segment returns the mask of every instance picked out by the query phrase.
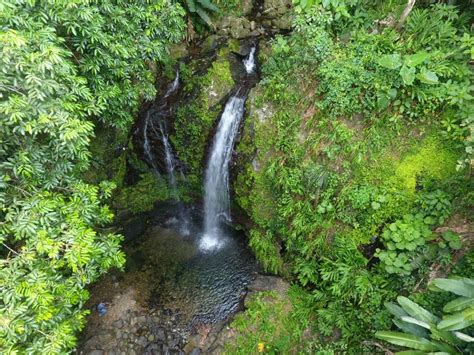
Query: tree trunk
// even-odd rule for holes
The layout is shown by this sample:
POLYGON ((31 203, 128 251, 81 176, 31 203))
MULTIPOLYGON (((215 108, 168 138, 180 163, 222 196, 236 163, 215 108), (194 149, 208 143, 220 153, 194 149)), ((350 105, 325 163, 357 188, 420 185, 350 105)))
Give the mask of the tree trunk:
POLYGON ((396 27, 398 29, 396 30, 401 30, 409 14, 412 10, 415 4, 416 0, 408 0, 408 2, 400 17, 400 18, 396 27))

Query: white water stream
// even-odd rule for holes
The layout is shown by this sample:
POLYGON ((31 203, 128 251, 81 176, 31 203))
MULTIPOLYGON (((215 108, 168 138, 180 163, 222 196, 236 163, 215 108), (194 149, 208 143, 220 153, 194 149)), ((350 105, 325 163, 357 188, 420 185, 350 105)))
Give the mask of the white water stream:
MULTIPOLYGON (((205 251, 219 249, 225 241, 221 227, 222 221, 231 221, 230 204, 229 171, 229 164, 231 160, 235 141, 244 112, 245 97, 238 97, 238 93, 228 100, 223 111, 212 146, 205 173, 204 190, 205 194, 204 199, 204 232, 200 242, 200 249, 205 251)), ((255 57, 255 48, 252 48, 248 57, 243 61, 247 74, 252 74, 256 68, 255 57)))

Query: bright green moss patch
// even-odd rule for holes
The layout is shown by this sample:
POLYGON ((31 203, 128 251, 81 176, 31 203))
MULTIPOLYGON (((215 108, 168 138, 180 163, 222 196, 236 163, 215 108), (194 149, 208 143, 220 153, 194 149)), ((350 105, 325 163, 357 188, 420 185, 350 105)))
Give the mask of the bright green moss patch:
POLYGON ((456 173, 456 167, 458 155, 454 152, 437 137, 430 136, 424 140, 410 153, 401 159, 399 163, 395 165, 395 174, 393 178, 395 184, 410 192, 415 192, 418 179, 430 179, 443 180, 448 178, 452 175, 456 173))

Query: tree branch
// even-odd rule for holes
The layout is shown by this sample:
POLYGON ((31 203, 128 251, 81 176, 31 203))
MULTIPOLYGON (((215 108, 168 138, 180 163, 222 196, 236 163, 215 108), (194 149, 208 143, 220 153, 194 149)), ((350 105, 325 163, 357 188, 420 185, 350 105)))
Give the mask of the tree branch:
POLYGON ((398 29, 396 30, 401 30, 408 16, 412 10, 415 4, 416 0, 408 0, 408 2, 400 17, 400 18, 396 27, 398 29))

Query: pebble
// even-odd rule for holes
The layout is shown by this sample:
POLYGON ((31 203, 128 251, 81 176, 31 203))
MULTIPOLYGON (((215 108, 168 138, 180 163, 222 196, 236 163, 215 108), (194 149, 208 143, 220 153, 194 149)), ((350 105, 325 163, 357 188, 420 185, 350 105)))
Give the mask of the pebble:
POLYGON ((123 327, 123 322, 120 318, 119 320, 117 320, 113 322, 113 326, 116 328, 120 328, 119 329, 123 327))
POLYGON ((156 333, 157 339, 157 340, 161 341, 165 341, 166 339, 166 337, 164 329, 160 328, 159 328, 156 333))
POLYGON ((146 346, 148 343, 147 338, 143 337, 145 336, 140 336, 137 341, 137 345, 138 344, 143 347, 147 347, 146 346))

